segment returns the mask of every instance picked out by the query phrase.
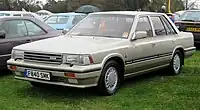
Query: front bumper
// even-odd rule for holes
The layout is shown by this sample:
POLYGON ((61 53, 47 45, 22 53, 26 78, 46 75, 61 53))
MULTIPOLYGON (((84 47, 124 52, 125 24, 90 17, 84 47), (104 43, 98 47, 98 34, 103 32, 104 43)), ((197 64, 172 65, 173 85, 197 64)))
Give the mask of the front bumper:
POLYGON ((187 48, 184 50, 185 54, 184 53, 185 57, 186 58, 187 58, 193 55, 196 51, 196 47, 189 47, 191 48, 187 48))
POLYGON ((99 78, 101 74, 101 64, 97 64, 86 66, 74 66, 70 67, 69 65, 53 65, 37 63, 20 61, 16 61, 12 59, 11 59, 7 61, 7 67, 12 71, 15 76, 16 79, 24 80, 29 81, 42 83, 49 84, 65 86, 81 88, 85 88, 90 87, 97 86, 99 78), (49 81, 44 80, 36 79, 25 77, 24 73, 26 69, 30 70, 47 72, 51 73, 51 80, 49 81), (66 73, 74 74, 74 77, 65 76, 66 73), (14 71, 11 67, 11 66, 15 66, 16 67, 14 71))

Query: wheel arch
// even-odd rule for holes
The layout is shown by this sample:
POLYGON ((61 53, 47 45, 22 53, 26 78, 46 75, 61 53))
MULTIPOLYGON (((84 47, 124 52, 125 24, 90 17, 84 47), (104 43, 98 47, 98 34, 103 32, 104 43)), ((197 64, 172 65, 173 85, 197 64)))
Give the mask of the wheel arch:
POLYGON ((122 71, 121 72, 123 73, 120 73, 120 78, 123 78, 124 77, 125 67, 125 63, 123 59, 123 56, 121 54, 117 53, 112 53, 114 54, 110 54, 105 57, 102 62, 102 68, 101 73, 106 63, 112 60, 116 61, 120 66, 121 68, 122 66, 122 71))
MULTIPOLYGON (((181 52, 183 59, 182 57, 182 62, 184 66, 184 59, 185 55, 184 48, 183 46, 176 46, 173 51, 173 52, 172 56, 175 54, 176 50, 179 50, 181 52)), ((170 58, 172 59, 174 57, 170 58)))

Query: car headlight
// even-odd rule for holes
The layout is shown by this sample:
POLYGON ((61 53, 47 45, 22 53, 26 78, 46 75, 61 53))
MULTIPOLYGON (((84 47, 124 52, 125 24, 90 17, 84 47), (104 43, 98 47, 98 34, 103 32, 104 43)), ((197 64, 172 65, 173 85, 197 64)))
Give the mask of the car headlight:
POLYGON ((15 60, 20 59, 24 59, 24 52, 20 50, 12 50, 11 58, 15 60))
POLYGON ((88 65, 93 64, 93 61, 91 56, 89 55, 74 55, 64 54, 63 57, 63 64, 67 64, 82 65, 88 65))

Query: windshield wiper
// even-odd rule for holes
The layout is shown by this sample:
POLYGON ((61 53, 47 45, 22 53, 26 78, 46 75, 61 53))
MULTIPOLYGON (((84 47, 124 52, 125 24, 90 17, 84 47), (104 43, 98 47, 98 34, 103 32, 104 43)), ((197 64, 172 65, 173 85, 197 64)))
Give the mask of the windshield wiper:
MULTIPOLYGON (((101 37, 114 38, 124 38, 122 37, 113 36, 105 35, 97 35, 87 34, 89 35, 83 34, 79 34, 75 35, 76 36, 90 36, 97 37, 101 37)), ((70 35, 74 36, 73 34, 70 35)))

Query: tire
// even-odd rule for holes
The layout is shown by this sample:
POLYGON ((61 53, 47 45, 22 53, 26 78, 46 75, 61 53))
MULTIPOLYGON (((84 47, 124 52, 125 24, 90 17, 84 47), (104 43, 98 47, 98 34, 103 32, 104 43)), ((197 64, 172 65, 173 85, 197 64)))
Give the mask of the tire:
POLYGON ((177 75, 180 74, 182 69, 184 58, 180 51, 178 50, 176 50, 174 54, 171 62, 170 63, 169 69, 171 74, 173 75, 177 75))
POLYGON ((110 61, 106 63, 102 71, 98 84, 97 89, 98 87, 98 93, 99 91, 100 95, 106 96, 110 96, 115 94, 119 88, 121 81, 120 75, 121 69, 120 65, 115 61, 110 61))

